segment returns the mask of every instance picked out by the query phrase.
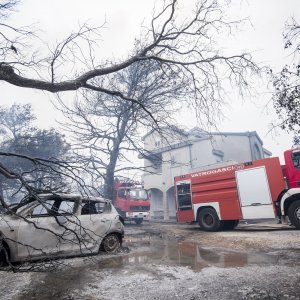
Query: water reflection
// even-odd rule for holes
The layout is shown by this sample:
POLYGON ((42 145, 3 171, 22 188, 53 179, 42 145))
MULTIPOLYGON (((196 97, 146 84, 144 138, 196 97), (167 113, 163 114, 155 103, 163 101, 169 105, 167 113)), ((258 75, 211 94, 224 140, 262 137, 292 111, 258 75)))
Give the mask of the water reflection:
MULTIPOLYGON (((253 264, 268 264, 268 265, 276 263, 277 257, 261 253, 251 253, 232 251, 228 251, 223 249, 205 248, 198 244, 193 242, 189 242, 166 241, 154 239, 155 240, 150 240, 149 245, 150 250, 136 253, 129 253, 128 255, 109 258, 99 262, 98 268, 120 268, 125 266, 134 264, 137 265, 149 263, 187 266, 196 271, 200 271, 204 268, 213 266, 217 267, 226 268, 241 267, 253 264)), ((129 247, 132 242, 128 242, 129 247)))

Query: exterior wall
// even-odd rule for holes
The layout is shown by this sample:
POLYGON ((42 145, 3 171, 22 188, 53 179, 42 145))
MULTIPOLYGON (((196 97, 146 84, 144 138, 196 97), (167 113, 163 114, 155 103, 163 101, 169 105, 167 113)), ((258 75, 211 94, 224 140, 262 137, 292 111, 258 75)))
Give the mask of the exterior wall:
POLYGON ((152 173, 161 174, 162 170, 162 164, 154 164, 153 161, 147 160, 149 159, 144 159, 144 164, 145 172, 148 173, 146 172, 152 173))
POLYGON ((250 137, 243 135, 244 136, 240 135, 229 136, 224 135, 220 136, 215 136, 214 138, 215 144, 217 149, 221 149, 222 150, 224 154, 223 161, 232 161, 232 160, 240 162, 247 161, 251 161, 252 159, 252 154, 250 137))
POLYGON ((272 153, 266 149, 264 147, 263 150, 264 158, 268 158, 272 156, 272 153))
POLYGON ((168 207, 169 219, 175 219, 176 217, 176 209, 174 193, 174 186, 173 186, 168 190, 167 191, 166 195, 167 199, 168 207))
POLYGON ((245 162, 264 157, 263 152, 263 148, 260 140, 256 136, 234 135, 217 135, 210 138, 201 140, 195 141, 191 148, 192 157, 191 162, 191 169, 200 168, 205 166, 209 166, 216 163, 230 161, 245 162), (254 158, 254 150, 256 146, 261 156, 254 158), (218 152, 223 153, 223 157, 213 153, 213 152, 218 152))
POLYGON ((154 132, 146 138, 145 137, 144 144, 144 149, 149 151, 152 150, 160 148, 161 147, 156 146, 156 144, 154 143, 160 142, 161 144, 162 140, 161 136, 158 132, 154 132))
POLYGON ((263 158, 266 152, 262 146, 262 142, 255 132, 246 132, 244 133, 219 133, 194 136, 189 135, 189 143, 183 144, 176 144, 187 140, 186 136, 181 136, 181 138, 174 136, 174 140, 170 148, 171 141, 169 136, 167 143, 162 141, 159 148, 155 142, 159 141, 160 136, 157 132, 149 135, 144 139, 145 145, 145 150, 161 154, 162 165, 161 163, 161 169, 151 167, 154 163, 149 159, 145 159, 145 166, 150 168, 152 172, 156 172, 156 174, 149 174, 145 173, 143 177, 145 189, 156 189, 161 192, 152 193, 151 202, 151 217, 161 214, 161 208, 163 212, 164 219, 175 218, 175 206, 174 197, 172 197, 174 181, 174 176, 182 175, 191 172, 197 171, 197 169, 211 169, 215 163, 227 164, 234 162, 244 162, 251 161, 255 159, 263 158), (161 148, 161 153, 158 152, 161 148))
POLYGON ((165 130, 163 135, 156 131, 154 131, 150 134, 149 134, 145 137, 144 138, 144 148, 145 150, 150 151, 164 147, 166 147, 179 142, 183 141, 187 139, 187 137, 178 133, 171 132, 170 130, 165 130))
POLYGON ((206 139, 195 141, 191 147, 191 165, 190 169, 198 168, 204 166, 212 164, 217 162, 217 157, 213 155, 212 150, 213 150, 213 146, 212 142, 210 138, 206 138, 206 139))
POLYGON ((150 217, 153 219, 163 219, 164 217, 163 197, 163 195, 162 191, 158 189, 152 188, 153 189, 149 189, 151 197, 150 199, 151 203, 150 210, 150 217))
POLYGON ((162 167, 162 177, 163 181, 167 187, 166 189, 169 189, 174 183, 174 176, 178 175, 183 174, 189 170, 190 166, 190 160, 189 147, 184 147, 172 150, 171 150, 167 152, 163 153, 162 158, 163 162, 162 167))
POLYGON ((151 211, 150 215, 154 218, 159 218, 159 211, 157 208, 157 203, 163 203, 163 214, 164 219, 169 219, 175 218, 175 212, 176 214, 174 198, 172 194, 173 192, 174 178, 175 176, 189 172, 190 166, 190 162, 189 147, 182 147, 162 153, 162 166, 161 173, 153 174, 149 174, 145 173, 143 177, 144 187, 152 191, 152 188, 158 188, 162 193, 151 193, 151 211), (152 203, 154 203, 154 207, 152 209, 152 203))
POLYGON ((258 136, 251 136, 250 140, 252 155, 253 159, 251 160, 255 160, 264 158, 264 149, 263 149, 261 141, 256 137, 258 136))
POLYGON ((157 188, 161 190, 162 190, 162 182, 163 184, 162 178, 162 174, 146 174, 146 172, 143 176, 144 188, 146 189, 157 188))

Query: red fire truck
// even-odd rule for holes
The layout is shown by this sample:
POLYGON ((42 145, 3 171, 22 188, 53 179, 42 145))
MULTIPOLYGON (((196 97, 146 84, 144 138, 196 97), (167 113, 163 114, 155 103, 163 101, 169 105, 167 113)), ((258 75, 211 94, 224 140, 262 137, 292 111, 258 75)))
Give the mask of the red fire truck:
POLYGON ((147 190, 144 189, 142 184, 136 181, 129 180, 125 179, 121 179, 115 178, 115 190, 114 205, 118 212, 124 219, 124 220, 133 221, 137 224, 141 224, 144 219, 149 219, 150 203, 149 198, 147 190))
POLYGON ((292 225, 300 230, 300 148, 289 150, 284 152, 285 165, 281 166, 278 157, 264 159, 243 163, 238 163, 230 165, 175 177, 175 193, 177 212, 177 220, 180 222, 188 222, 197 221, 202 229, 209 231, 215 231, 223 229, 231 230, 235 228, 241 219, 252 219, 283 218, 288 217, 292 225))

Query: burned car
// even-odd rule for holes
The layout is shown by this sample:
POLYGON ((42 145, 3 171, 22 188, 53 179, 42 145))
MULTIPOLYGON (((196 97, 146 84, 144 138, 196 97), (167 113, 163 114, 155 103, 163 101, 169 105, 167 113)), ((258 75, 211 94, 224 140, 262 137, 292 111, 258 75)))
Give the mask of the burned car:
POLYGON ((33 197, 28 197, 0 216, 0 237, 1 245, 0 260, 7 260, 9 257, 9 262, 16 262, 32 260, 55 257, 70 256, 97 253, 101 250, 108 252, 115 252, 120 248, 124 234, 123 220, 109 200, 98 198, 85 198, 79 195, 57 194, 43 194, 33 197))

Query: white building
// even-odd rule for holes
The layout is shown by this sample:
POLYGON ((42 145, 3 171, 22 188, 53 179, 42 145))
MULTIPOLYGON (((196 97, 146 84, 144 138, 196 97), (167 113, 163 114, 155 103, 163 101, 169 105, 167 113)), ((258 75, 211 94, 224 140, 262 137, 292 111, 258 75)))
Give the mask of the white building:
POLYGON ((263 148, 263 143, 256 132, 240 132, 236 133, 228 132, 219 132, 209 133, 198 128, 194 128, 187 132, 174 127, 163 132, 163 135, 154 130, 150 132, 143 138, 144 142, 144 153, 143 158, 146 171, 143 177, 145 188, 149 190, 151 194, 151 218, 158 218, 167 220, 175 218, 175 207, 173 191, 173 181, 175 176, 182 175, 191 172, 195 172, 201 169, 207 169, 216 167, 214 164, 218 163, 222 165, 234 162, 245 162, 271 156, 270 152, 263 148))

